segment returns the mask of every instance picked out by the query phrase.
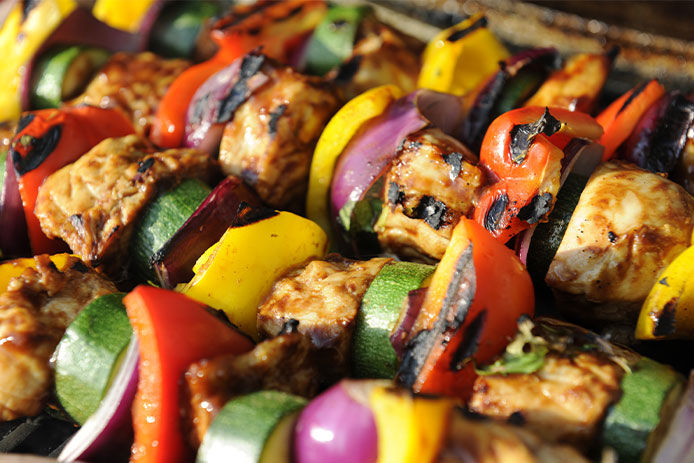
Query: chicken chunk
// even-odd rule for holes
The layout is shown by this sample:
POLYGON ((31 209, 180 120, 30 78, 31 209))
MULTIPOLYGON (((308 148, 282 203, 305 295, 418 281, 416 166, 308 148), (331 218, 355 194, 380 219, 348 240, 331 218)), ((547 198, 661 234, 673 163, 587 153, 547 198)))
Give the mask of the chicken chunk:
POLYGON ((195 362, 188 368, 184 376, 183 391, 183 409, 186 416, 186 423, 190 427, 189 439, 195 448, 199 446, 211 422, 227 401, 235 396, 261 390, 277 390, 309 398, 316 396, 323 381, 315 348, 307 338, 297 333, 287 333, 262 342, 249 352, 239 355, 224 355, 195 362))
POLYGON ((468 215, 474 207, 475 198, 484 183, 484 175, 476 165, 477 159, 463 144, 436 128, 426 128, 407 137, 402 144, 393 163, 385 177, 383 197, 384 212, 374 228, 377 233, 380 245, 384 250, 403 256, 420 260, 438 260, 443 256, 453 229, 462 216, 468 215))
POLYGON ((521 427, 489 421, 483 421, 476 417, 472 418, 463 417, 460 412, 454 412, 442 450, 436 459, 437 463, 553 463, 557 462, 570 463, 588 463, 587 459, 574 449, 568 446, 549 443, 531 432, 521 427))
POLYGON ((694 198, 680 186, 662 176, 645 171, 631 164, 613 162, 602 165, 593 173, 580 198, 545 279, 561 300, 561 309, 576 318, 588 321, 594 320, 633 321, 660 272, 690 244, 694 222, 694 198))
POLYGON ((360 25, 352 55, 342 66, 327 75, 332 78, 341 86, 347 98, 351 99, 367 90, 381 85, 394 84, 407 93, 415 90, 420 66, 420 56, 423 49, 422 43, 404 35, 375 19, 367 17, 360 25))
POLYGON ((219 152, 220 163, 225 174, 239 176, 254 188, 264 202, 278 208, 302 202, 307 185, 309 168, 315 145, 325 125, 341 103, 337 90, 332 84, 318 77, 304 75, 291 68, 267 59, 260 70, 268 78, 261 88, 256 90, 235 111, 232 119, 225 126, 219 152))
POLYGON ((139 214, 158 192, 176 185, 186 178, 210 179, 217 169, 217 164, 208 154, 194 149, 172 149, 156 153, 146 140, 134 135, 121 138, 104 140, 74 163, 64 167, 48 177, 39 190, 35 211, 45 235, 63 239, 73 251, 94 266, 103 265, 106 272, 119 272, 126 258, 129 239, 139 214))
POLYGON ((190 65, 189 61, 178 59, 164 59, 150 52, 134 54, 122 52, 113 55, 90 82, 83 94, 74 99, 70 104, 85 104, 102 107, 114 107, 122 110, 131 121, 137 133, 145 137, 149 135, 153 119, 159 104, 172 82, 190 65))
POLYGON ((364 294, 379 271, 391 259, 385 258, 375 258, 368 261, 354 261, 335 256, 325 261, 313 261, 304 268, 293 271, 283 278, 276 282, 271 292, 258 311, 258 330, 262 336, 271 337, 279 334, 287 322, 294 320, 298 322, 298 332, 308 337, 317 348, 326 350, 326 364, 330 365, 335 376, 348 374, 352 335, 356 316, 364 294))
POLYGON ((24 271, 22 275, 11 280, 6 292, 0 295, 0 380, 0 420, 10 420, 39 413, 45 404, 53 381, 53 374, 48 362, 67 327, 88 303, 99 296, 116 292, 114 284, 86 266, 77 258, 69 257, 61 270, 57 269, 47 255, 35 256, 36 269, 30 268, 24 271))
POLYGON ((609 405, 616 401, 620 394, 620 382, 623 372, 617 365, 600 355, 589 353, 584 353, 570 358, 555 354, 547 356, 541 369, 531 374, 520 374, 479 376, 475 383, 473 396, 470 403, 471 409, 479 413, 496 417, 507 418, 516 413, 524 418, 527 428, 536 432, 546 439, 584 447, 590 444, 595 437, 609 405))

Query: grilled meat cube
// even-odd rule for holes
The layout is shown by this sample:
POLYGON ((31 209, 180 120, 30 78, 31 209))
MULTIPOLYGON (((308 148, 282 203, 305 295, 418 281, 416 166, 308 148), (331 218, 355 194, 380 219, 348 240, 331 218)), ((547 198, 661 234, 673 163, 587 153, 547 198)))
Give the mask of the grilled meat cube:
POLYGON ((443 447, 436 460, 439 463, 455 463, 459 462, 474 463, 551 463, 559 462, 570 463, 585 463, 589 462, 580 453, 568 446, 549 443, 521 427, 481 420, 477 417, 468 418, 461 416, 454 416, 451 420, 443 447))
POLYGON ((394 84, 407 93, 415 90, 419 71, 421 66, 420 57, 424 47, 422 43, 395 30, 373 18, 366 18, 361 23, 351 57, 337 69, 328 74, 328 78, 333 78, 340 85, 348 99, 352 98, 371 88, 387 84, 394 84))
POLYGON ((341 103, 336 87, 321 78, 303 75, 289 67, 267 59, 261 70, 269 80, 234 111, 233 117, 224 129, 220 148, 219 159, 225 174, 239 176, 254 188, 264 202, 278 208, 302 201, 307 185, 309 168, 315 145, 325 125, 341 103))
POLYGON ((38 414, 45 404, 53 381, 53 374, 49 364, 49 360, 67 327, 89 302, 102 295, 117 292, 116 286, 101 275, 87 267, 77 258, 69 257, 63 269, 58 270, 46 255, 35 256, 36 269, 30 268, 24 271, 22 275, 11 280, 6 292, 0 295, 0 373, 0 420, 9 420, 38 414))
POLYGON ((288 333, 259 343, 252 351, 239 355, 224 355, 195 362, 188 368, 184 376, 182 409, 185 415, 185 424, 190 427, 188 435, 191 443, 196 449, 200 444, 211 422, 227 401, 235 396, 261 390, 276 390, 311 398, 319 392, 323 378, 315 348, 307 338, 297 333, 288 333))
POLYGON ((308 337, 317 348, 324 350, 325 364, 330 366, 330 370, 325 373, 329 378, 345 376, 349 373, 349 359, 355 319, 364 294, 379 271, 391 259, 385 258, 375 258, 368 261, 354 261, 334 255, 327 261, 312 261, 305 268, 294 270, 275 284, 271 292, 258 311, 258 329, 261 336, 271 337, 279 334, 287 322, 293 321, 298 322, 297 331, 308 337))
POLYGON ((608 359, 593 353, 583 353, 569 359, 557 354, 549 354, 540 370, 530 374, 518 374, 481 376, 476 380, 470 406, 476 412, 497 417, 507 418, 516 413, 520 413, 526 421, 528 429, 535 431, 546 439, 581 446, 588 446, 595 437, 608 406, 618 399, 620 392, 619 384, 624 371, 608 359))
POLYGON ((190 65, 189 61, 178 59, 164 59, 150 52, 146 52, 135 54, 120 52, 113 55, 92 80, 83 94, 69 103, 73 105, 86 104, 102 107, 114 107, 122 110, 131 121, 138 135, 148 136, 159 103, 168 89, 169 85, 190 65))
POLYGON ((638 314, 642 303, 662 270, 689 245, 694 227, 694 198, 680 186, 662 176, 645 171, 631 164, 612 162, 601 165, 592 175, 582 194, 545 279, 561 301, 560 308, 575 318, 588 321, 605 320, 632 323, 638 314))
POLYGON ((208 154, 194 149, 172 149, 156 153, 147 141, 135 135, 104 140, 74 163, 64 167, 47 178, 39 190, 35 211, 43 231, 47 236, 60 238, 67 242, 73 251, 94 266, 103 265, 107 272, 118 272, 124 263, 128 242, 138 215, 160 190, 174 186, 186 178, 210 179, 217 169, 217 164, 208 154))
POLYGON ((385 211, 375 227, 381 247, 387 251, 412 258, 438 260, 442 257, 453 229, 462 216, 467 216, 474 207, 474 200, 484 181, 484 175, 476 165, 477 159, 463 144, 436 128, 426 128, 408 136, 404 141, 393 163, 385 177, 383 197, 385 211))
POLYGON ((469 405, 471 410, 492 417, 522 421, 525 428, 536 432, 547 440, 574 445, 588 450, 595 440, 610 406, 619 400, 621 393, 620 385, 626 370, 640 360, 640 356, 632 351, 610 343, 594 333, 572 324, 546 318, 537 318, 534 323, 527 319, 520 321, 517 336, 509 345, 502 358, 490 366, 480 368, 486 373, 477 378, 469 405))

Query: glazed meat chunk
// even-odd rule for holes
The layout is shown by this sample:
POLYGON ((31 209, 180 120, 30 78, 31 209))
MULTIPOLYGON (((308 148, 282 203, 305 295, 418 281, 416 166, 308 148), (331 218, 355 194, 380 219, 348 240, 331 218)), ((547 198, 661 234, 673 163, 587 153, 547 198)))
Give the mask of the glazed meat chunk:
POLYGON ((262 336, 271 337, 279 334, 287 322, 298 322, 297 331, 308 337, 317 348, 326 350, 327 363, 332 365, 332 369, 337 376, 347 374, 349 363, 352 335, 356 316, 364 294, 379 271, 391 259, 385 258, 375 258, 368 261, 354 261, 334 255, 331 259, 324 261, 313 261, 304 268, 293 271, 283 278, 276 282, 268 297, 258 310, 258 330, 262 336))
POLYGON ((185 372, 183 387, 183 406, 187 419, 187 424, 191 426, 189 438, 194 447, 198 447, 211 422, 227 401, 235 396, 262 390, 277 390, 309 398, 315 396, 318 392, 323 380, 315 347, 311 343, 309 339, 297 333, 287 333, 259 343, 252 351, 239 355, 224 355, 195 362, 185 372))
POLYGON ((588 463, 587 459, 574 449, 566 445, 558 445, 550 443, 531 432, 521 427, 490 421, 481 421, 478 416, 472 419, 463 416, 459 411, 455 411, 456 416, 452 419, 441 451, 436 460, 437 463, 548 463, 588 463))
POLYGON ((495 362, 496 369, 477 377, 469 404, 470 410, 492 417, 522 422, 524 427, 541 435, 548 441, 567 443, 587 450, 595 441, 609 407, 621 397, 620 384, 628 364, 635 364, 639 357, 636 353, 609 343, 595 334, 577 326, 550 319, 538 318, 534 324, 527 319, 520 322, 518 335, 508 346, 505 354, 517 358, 523 355, 537 355, 542 352, 541 362, 528 372, 506 371, 495 362))
POLYGON ((561 301, 560 307, 578 320, 610 320, 630 323, 635 317, 658 275, 676 256, 689 246, 694 225, 694 198, 680 186, 660 175, 648 172, 630 164, 613 162, 601 165, 592 175, 582 193, 545 279, 561 301))
POLYGON ((520 413, 526 421, 528 428, 537 432, 547 440, 563 442, 581 446, 589 445, 594 437, 609 405, 619 397, 620 392, 619 385, 623 371, 616 365, 601 356, 590 353, 584 353, 571 358, 555 355, 548 355, 541 369, 533 374, 520 374, 480 376, 475 383, 473 397, 469 406, 476 412, 506 419, 515 413, 520 413))
POLYGON ((169 85, 190 65, 189 61, 178 59, 164 59, 150 52, 135 54, 121 52, 113 55, 88 85, 84 93, 70 103, 74 105, 85 104, 102 107, 114 107, 122 110, 131 121, 137 133, 144 136, 148 136, 159 103, 168 89, 169 85))
POLYGON ((302 201, 307 185, 308 172, 315 145, 325 125, 341 103, 338 93, 334 86, 321 78, 304 75, 288 67, 266 58, 260 70, 266 79, 262 86, 254 91, 234 112, 233 117, 225 126, 219 152, 220 163, 225 174, 239 176, 254 188, 264 202, 274 207, 279 208, 302 201))
POLYGON ((6 292, 0 295, 0 373, 0 420, 9 420, 38 414, 45 404, 53 381, 53 374, 48 362, 67 327, 88 303, 99 296, 116 292, 116 287, 97 272, 90 269, 75 257, 69 257, 63 268, 59 271, 46 255, 35 256, 36 269, 30 268, 24 271, 22 275, 11 280, 6 292))
POLYGON ((39 190, 35 212, 46 236, 62 238, 74 252, 93 265, 104 265, 105 270, 117 272, 124 263, 128 242, 138 215, 159 191, 175 186, 185 178, 197 178, 206 181, 212 177, 217 169, 217 163, 208 154, 194 149, 172 149, 161 152, 154 151, 147 141, 135 135, 104 140, 74 163, 64 167, 47 178, 39 190))
POLYGON ((453 229, 462 216, 466 216, 473 210, 475 198, 484 181, 484 175, 476 165, 477 159, 464 145, 436 128, 426 128, 407 137, 402 144, 392 165, 385 177, 383 197, 383 212, 375 227, 381 247, 385 250, 405 257, 423 260, 438 260, 443 256, 453 229))
POLYGON ((404 35, 375 19, 367 18, 361 22, 352 56, 342 65, 327 76, 334 78, 344 91, 346 97, 350 99, 369 89, 382 85, 393 84, 399 87, 405 94, 415 90, 420 67, 420 57, 423 47, 422 43, 404 35))

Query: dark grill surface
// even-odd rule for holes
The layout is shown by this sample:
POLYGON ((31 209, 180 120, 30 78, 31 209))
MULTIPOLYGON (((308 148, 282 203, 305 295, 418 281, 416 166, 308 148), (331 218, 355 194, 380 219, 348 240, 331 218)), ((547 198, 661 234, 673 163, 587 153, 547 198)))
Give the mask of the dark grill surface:
POLYGON ((0 453, 18 453, 57 457, 68 439, 77 429, 76 425, 67 421, 53 417, 44 413, 36 417, 27 418, 6 422, 0 422, 0 453))

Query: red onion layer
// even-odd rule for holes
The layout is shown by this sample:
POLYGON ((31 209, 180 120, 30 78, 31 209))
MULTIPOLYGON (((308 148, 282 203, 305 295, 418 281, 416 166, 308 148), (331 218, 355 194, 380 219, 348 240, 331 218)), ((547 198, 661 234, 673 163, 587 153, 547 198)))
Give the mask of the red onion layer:
POLYGON ((115 376, 109 389, 95 413, 91 416, 65 446, 58 457, 58 461, 82 461, 86 462, 109 461, 126 461, 129 455, 133 437, 131 407, 137 389, 138 377, 139 345, 134 335, 126 350, 119 369, 115 376))
POLYGON ((455 96, 428 90, 420 89, 392 103, 384 113, 370 121, 368 126, 352 139, 340 157, 335 168, 331 188, 331 200, 332 214, 335 219, 339 212, 348 201, 358 201, 362 196, 391 163, 396 156, 400 142, 409 135, 431 124, 439 127, 445 132, 451 135, 462 118, 463 111, 460 100, 455 96))
POLYGON ((15 171, 11 157, 11 152, 8 152, 4 168, 5 170, 5 180, 0 193, 0 233, 0 248, 4 254, 2 258, 12 257, 16 257, 30 254, 30 250, 28 238, 26 221, 18 184, 15 171))
POLYGON ((669 431, 661 443, 652 460, 653 463, 688 462, 694 461, 694 369, 690 374, 688 385, 682 397, 678 408, 670 424, 669 431))
POLYGON ((351 380, 344 380, 329 389, 309 403, 300 414, 294 432, 294 463, 350 463, 354 462, 367 463, 376 462, 378 455, 378 441, 377 430, 373 414, 368 405, 369 395, 372 389, 387 382, 372 380, 361 381, 351 380))

